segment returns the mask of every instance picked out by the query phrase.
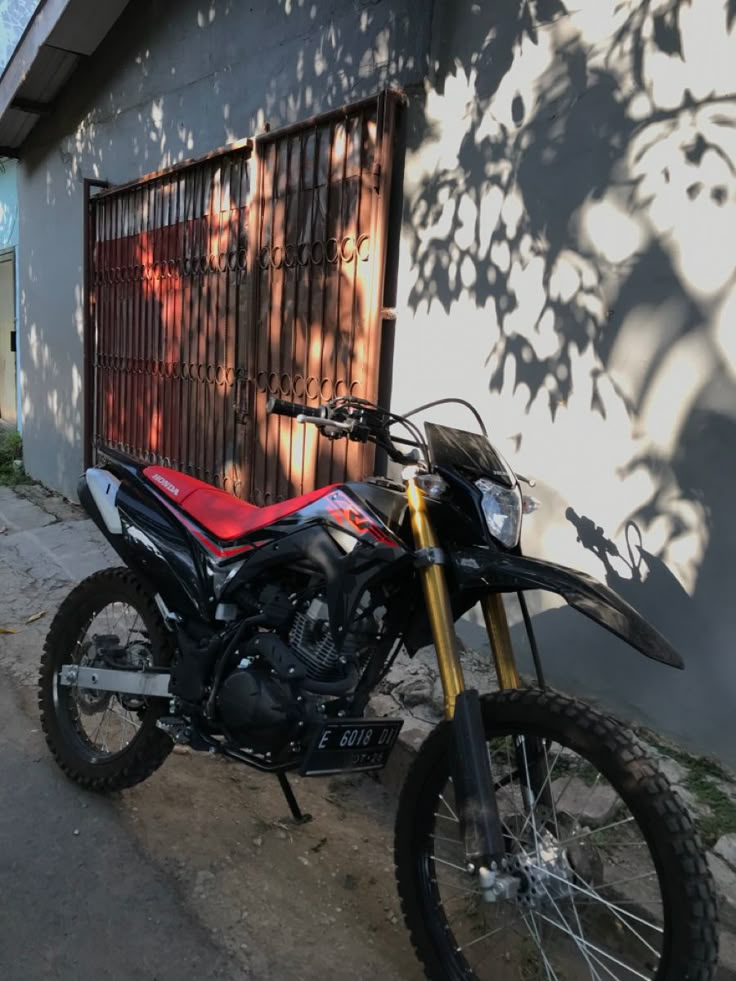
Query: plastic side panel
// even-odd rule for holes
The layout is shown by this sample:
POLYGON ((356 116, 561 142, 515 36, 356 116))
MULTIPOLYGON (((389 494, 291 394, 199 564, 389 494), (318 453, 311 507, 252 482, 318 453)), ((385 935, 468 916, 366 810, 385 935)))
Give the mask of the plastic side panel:
POLYGON ((113 534, 120 534, 122 530, 120 515, 116 505, 116 500, 121 481, 109 472, 98 468, 89 468, 85 475, 86 482, 106 527, 113 534))

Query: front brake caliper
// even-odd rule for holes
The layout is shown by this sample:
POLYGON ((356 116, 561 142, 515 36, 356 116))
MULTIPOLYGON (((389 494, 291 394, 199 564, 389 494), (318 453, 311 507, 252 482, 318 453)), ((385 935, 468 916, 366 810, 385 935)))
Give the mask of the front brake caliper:
POLYGON ((516 899, 520 888, 520 882, 519 878, 505 871, 494 870, 481 866, 478 871, 478 876, 482 894, 485 902, 496 902, 516 899))

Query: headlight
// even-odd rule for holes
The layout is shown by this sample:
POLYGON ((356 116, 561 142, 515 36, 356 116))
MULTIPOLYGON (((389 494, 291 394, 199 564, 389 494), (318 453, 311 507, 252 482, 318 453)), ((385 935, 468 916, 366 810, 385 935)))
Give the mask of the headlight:
POLYGON ((518 544, 520 533, 522 509, 522 497, 517 483, 511 488, 504 487, 489 480, 482 478, 474 483, 482 492, 482 507, 488 528, 492 536, 505 546, 512 549, 518 544))

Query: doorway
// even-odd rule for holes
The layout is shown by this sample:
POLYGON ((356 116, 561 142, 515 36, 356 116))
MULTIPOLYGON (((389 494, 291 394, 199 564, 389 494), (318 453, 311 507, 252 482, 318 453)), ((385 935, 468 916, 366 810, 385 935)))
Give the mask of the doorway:
POLYGON ((16 315, 15 266, 15 248, 0 252, 0 421, 15 427, 17 423, 16 354, 16 315))

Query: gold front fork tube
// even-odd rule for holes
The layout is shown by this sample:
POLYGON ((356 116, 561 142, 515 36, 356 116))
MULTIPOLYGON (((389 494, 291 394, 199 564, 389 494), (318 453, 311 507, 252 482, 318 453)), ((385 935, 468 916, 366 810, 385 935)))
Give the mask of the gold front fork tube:
MULTIPOLYGON (((424 552, 428 564, 421 566, 419 571, 436 652, 444 696, 445 715, 449 720, 454 716, 456 698, 465 688, 454 625, 451 605, 443 565, 432 561, 431 553, 424 552)), ((407 481, 406 487, 410 510, 413 535, 416 549, 420 551, 438 549, 439 545, 427 512, 424 496, 413 477, 407 481)))
POLYGON ((512 648, 508 623, 501 593, 487 593, 481 602, 482 609, 496 669, 497 677, 500 690, 520 688, 520 681, 516 666, 512 648))

